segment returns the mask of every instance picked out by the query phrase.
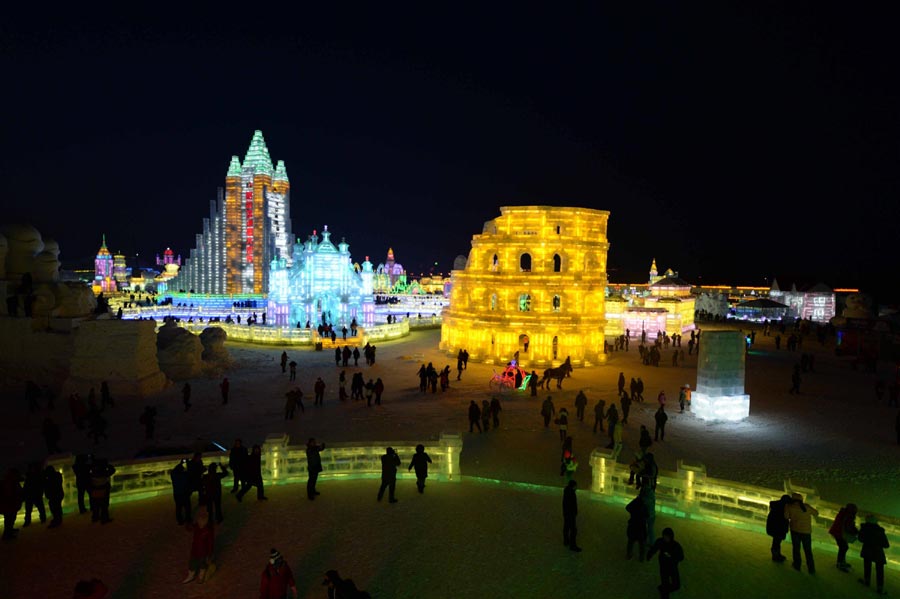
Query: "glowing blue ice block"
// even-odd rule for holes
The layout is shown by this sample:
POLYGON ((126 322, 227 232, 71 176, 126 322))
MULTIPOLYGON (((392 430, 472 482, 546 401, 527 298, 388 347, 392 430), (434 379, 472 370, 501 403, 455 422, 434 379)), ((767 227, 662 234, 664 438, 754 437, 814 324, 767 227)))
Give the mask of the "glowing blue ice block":
POLYGON ((749 416, 750 395, 744 393, 746 349, 745 335, 739 331, 703 331, 700 343, 697 378, 697 389, 692 395, 692 411, 701 419, 738 421, 749 416))

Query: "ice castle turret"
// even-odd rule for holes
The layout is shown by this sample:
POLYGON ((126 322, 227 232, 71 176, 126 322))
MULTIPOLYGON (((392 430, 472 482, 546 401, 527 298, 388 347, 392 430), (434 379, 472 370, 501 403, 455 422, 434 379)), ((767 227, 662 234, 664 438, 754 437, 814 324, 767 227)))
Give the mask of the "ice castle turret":
POLYGON ((294 326, 308 322, 313 328, 321 324, 334 326, 348 325, 355 319, 358 324, 371 324, 374 317, 374 302, 371 291, 371 278, 366 285, 366 276, 372 273, 371 263, 360 272, 356 271, 351 260, 348 243, 343 239, 337 247, 330 241, 331 233, 325 225, 321 240, 315 231, 305 241, 294 244, 291 262, 283 257, 270 262, 268 307, 269 314, 274 316, 274 324, 294 326))

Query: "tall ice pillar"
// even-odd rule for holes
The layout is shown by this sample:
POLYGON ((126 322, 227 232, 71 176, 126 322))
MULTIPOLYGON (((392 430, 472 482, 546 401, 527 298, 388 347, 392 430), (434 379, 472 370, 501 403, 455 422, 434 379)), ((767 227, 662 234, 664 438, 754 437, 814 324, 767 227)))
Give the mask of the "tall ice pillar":
POLYGON ((700 418, 710 420, 724 420, 735 421, 749 417, 750 396, 744 392, 745 376, 746 344, 744 333, 737 331, 703 331, 700 344, 697 378, 697 390, 692 393, 691 410, 700 418))

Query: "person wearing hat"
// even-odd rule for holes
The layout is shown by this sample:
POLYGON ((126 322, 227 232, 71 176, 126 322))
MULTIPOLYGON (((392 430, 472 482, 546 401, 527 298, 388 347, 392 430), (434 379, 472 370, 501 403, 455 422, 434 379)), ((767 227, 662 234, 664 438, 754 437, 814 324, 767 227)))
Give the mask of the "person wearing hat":
POLYGON ((395 497, 396 478, 397 470, 401 463, 400 458, 392 447, 387 447, 385 454, 381 456, 382 471, 381 478, 381 485, 377 497, 378 502, 382 500, 385 490, 389 489, 389 502, 394 503, 398 501, 395 497))
POLYGON ((859 530, 858 539, 862 543, 861 553, 864 563, 863 570, 864 578, 859 579, 860 583, 868 587, 871 583, 871 565, 875 563, 877 593, 881 595, 886 594, 884 590, 884 568, 886 561, 884 549, 890 547, 884 529, 879 525, 876 515, 868 515, 859 530))
POLYGON ((800 551, 802 546, 806 558, 808 573, 815 574, 815 567, 811 547, 812 517, 819 514, 817 510, 804 502, 801 493, 794 492, 791 496, 791 501, 785 506, 784 517, 789 520, 792 548, 792 565, 796 570, 800 571, 802 565, 800 551))
POLYGON ((279 551, 272 547, 267 565, 261 576, 260 599, 284 599, 290 591, 292 597, 296 599, 297 595, 297 589, 293 574, 290 568, 279 551))
POLYGON ((674 539, 674 531, 670 528, 665 528, 662 532, 662 536, 657 539, 646 555, 648 562, 658 551, 661 583, 658 587, 661 599, 668 599, 671 593, 680 588, 680 577, 677 565, 684 559, 683 547, 674 539))

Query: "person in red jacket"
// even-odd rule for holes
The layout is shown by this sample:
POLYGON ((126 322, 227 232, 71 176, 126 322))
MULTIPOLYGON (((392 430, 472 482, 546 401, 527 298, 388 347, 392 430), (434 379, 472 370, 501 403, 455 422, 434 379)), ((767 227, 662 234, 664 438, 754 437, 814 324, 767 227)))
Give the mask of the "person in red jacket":
POLYGON ((193 532, 188 575, 182 582, 186 584, 196 579, 200 583, 204 582, 211 567, 212 563, 215 535, 213 525, 205 506, 200 506, 197 510, 194 522, 186 524, 186 529, 193 532))
POLYGON ((858 534, 858 529, 856 528, 855 519, 858 512, 857 506, 852 503, 848 503, 845 507, 841 508, 835 518, 829 530, 829 534, 833 536, 838 546, 838 550, 836 567, 840 570, 847 572, 850 570, 850 566, 846 561, 846 555, 849 548, 849 543, 855 541, 858 534))
POLYGON ((273 548, 270 553, 269 562, 261 576, 261 581, 259 599, 284 599, 289 591, 294 599, 297 597, 297 591, 293 573, 281 554, 277 550, 273 548))

